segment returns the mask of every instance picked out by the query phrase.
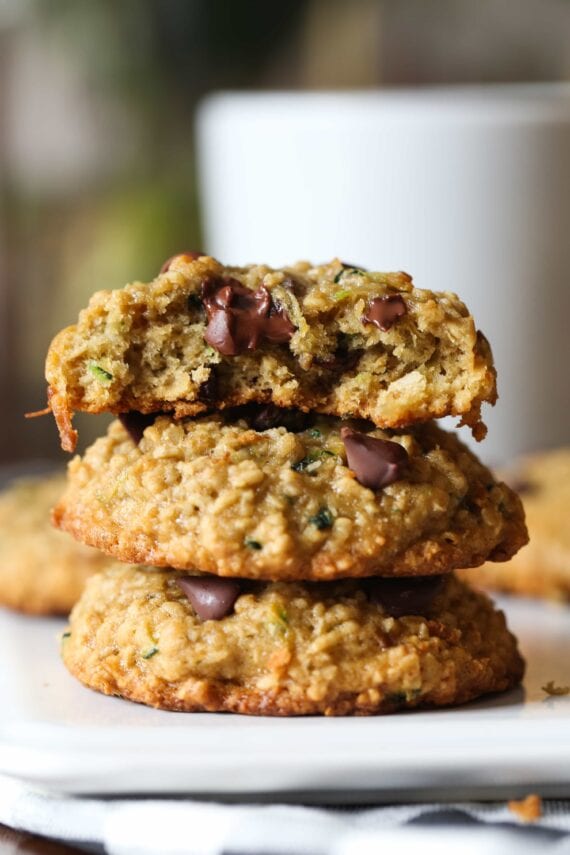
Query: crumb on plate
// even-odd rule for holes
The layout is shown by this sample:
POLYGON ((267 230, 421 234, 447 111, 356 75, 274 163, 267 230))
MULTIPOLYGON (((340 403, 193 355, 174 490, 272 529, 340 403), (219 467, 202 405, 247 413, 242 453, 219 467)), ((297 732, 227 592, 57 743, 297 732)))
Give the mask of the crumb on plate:
POLYGON ((542 801, 539 795, 531 794, 521 800, 512 800, 508 802, 508 808, 513 813, 521 820, 528 823, 534 822, 542 816, 542 801))
POLYGON ((556 685, 554 681, 552 680, 542 687, 542 691, 551 696, 566 696, 570 694, 570 686, 560 686, 556 685))

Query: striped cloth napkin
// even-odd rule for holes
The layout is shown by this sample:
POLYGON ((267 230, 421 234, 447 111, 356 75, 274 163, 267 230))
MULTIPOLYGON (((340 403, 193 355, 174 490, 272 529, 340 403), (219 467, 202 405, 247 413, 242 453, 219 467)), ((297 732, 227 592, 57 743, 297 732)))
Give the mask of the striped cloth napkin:
POLYGON ((421 804, 386 807, 321 808, 286 805, 232 805, 184 799, 155 799, 151 798, 109 799, 57 796, 0 776, 0 824, 73 844, 80 849, 112 855, 374 855, 389 851, 427 855, 540 855, 570 855, 570 801, 544 801, 542 815, 532 823, 524 822, 504 803, 421 804))

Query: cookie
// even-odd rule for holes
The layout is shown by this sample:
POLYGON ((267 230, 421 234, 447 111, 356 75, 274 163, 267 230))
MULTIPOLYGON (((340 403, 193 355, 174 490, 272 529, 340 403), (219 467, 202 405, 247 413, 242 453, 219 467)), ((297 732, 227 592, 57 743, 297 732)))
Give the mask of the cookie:
MULTIPOLYGON (((433 586, 432 596, 419 613, 406 610, 390 589, 395 580, 378 580, 379 591, 370 583, 347 581, 339 583, 249 583, 237 597, 230 613, 218 620, 201 620, 172 572, 152 570, 131 571, 119 565, 92 579, 71 615, 69 628, 62 641, 62 657, 69 671, 89 688, 156 707, 182 711, 226 711, 256 715, 360 715, 385 713, 408 708, 460 704, 486 693, 506 690, 519 682, 525 669, 514 638, 506 628, 504 617, 484 595, 471 590, 451 574, 427 582, 433 586)), ((408 586, 426 586, 426 580, 408 580, 408 586)))
POLYGON ((486 565, 476 570, 466 571, 466 578, 478 585, 501 591, 562 601, 570 601, 570 530, 568 524, 570 504, 570 447, 534 454, 521 460, 515 468, 505 476, 522 497, 527 519, 530 541, 513 560, 501 566, 486 565))
POLYGON ((500 482, 454 436, 429 423, 398 432, 383 431, 367 423, 349 423, 325 416, 304 419, 303 414, 251 408, 243 419, 237 412, 180 420, 161 415, 142 432, 125 421, 133 436, 117 421, 80 457, 69 463, 67 489, 54 511, 54 522, 77 538, 124 561, 214 573, 218 575, 273 580, 321 580, 372 575, 427 575, 479 564, 485 560, 506 561, 527 539, 520 499, 500 482))
POLYGON ((109 560, 99 552, 77 542, 68 535, 54 529, 50 520, 50 509, 60 497, 65 487, 65 475, 56 475, 22 479, 14 483, 0 495, 0 605, 31 614, 67 614, 79 597, 89 576, 109 565, 109 560))
POLYGON ((173 412, 177 418, 255 401, 344 417, 357 416, 371 419, 379 427, 394 428, 447 415, 461 416, 479 438, 486 432, 480 420, 481 404, 496 400, 495 373, 490 349, 463 303, 453 294, 417 289, 406 273, 372 273, 337 260, 315 267, 303 262, 278 271, 265 266, 225 267, 210 257, 187 253, 169 261, 164 272, 149 284, 135 283, 120 290, 97 292, 75 325, 60 332, 50 346, 46 366, 49 403, 58 423, 64 449, 74 451, 77 435, 71 424, 72 412, 173 412))

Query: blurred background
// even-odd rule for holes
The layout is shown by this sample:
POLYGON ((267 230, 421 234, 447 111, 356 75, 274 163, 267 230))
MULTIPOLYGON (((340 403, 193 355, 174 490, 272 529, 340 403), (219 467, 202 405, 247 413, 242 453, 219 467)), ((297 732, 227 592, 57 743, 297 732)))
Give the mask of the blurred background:
MULTIPOLYGON (((0 385, 4 416, 0 424, 0 461, 62 456, 51 417, 24 422, 23 413, 45 406, 43 361, 51 336, 73 320, 94 289, 119 287, 132 279, 152 279, 165 258, 182 249, 214 250, 203 228, 203 182, 196 162, 195 115, 200 99, 219 90, 358 90, 455 84, 527 83, 570 81, 570 0, 325 0, 289 0, 285 3, 245 0, 226 3, 209 0, 0 0, 0 314, 1 336, 0 385)), ((95 417, 79 420, 81 447, 102 431, 102 421, 95 417)), ((275 261, 261 257, 226 261, 275 261)), ((568 385, 558 393, 568 403, 568 385)), ((568 198, 569 186, 558 188, 568 198)), ((565 279, 558 285, 568 294, 565 279)), ((410 266, 403 257, 399 268, 410 266)))

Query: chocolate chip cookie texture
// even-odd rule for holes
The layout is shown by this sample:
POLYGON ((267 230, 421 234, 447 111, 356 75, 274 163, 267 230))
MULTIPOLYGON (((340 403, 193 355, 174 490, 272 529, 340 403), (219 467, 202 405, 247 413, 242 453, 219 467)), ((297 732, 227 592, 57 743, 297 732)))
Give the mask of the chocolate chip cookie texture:
POLYGON ((514 639, 490 601, 455 578, 453 569, 508 560, 528 539, 520 500, 508 486, 495 478, 459 440, 433 423, 438 416, 457 415, 482 439, 481 404, 496 401, 495 375, 489 346, 456 295, 416 289, 407 273, 375 274, 338 260, 314 267, 303 262, 277 271, 266 266, 228 267, 195 252, 169 258, 154 282, 96 294, 75 325, 56 336, 47 357, 49 400, 65 448, 73 450, 77 438, 71 421, 74 410, 117 414, 107 433, 69 464, 67 488, 52 512, 56 525, 120 562, 93 579, 71 616, 61 649, 67 669, 90 688, 165 709, 223 711, 268 715, 377 714, 418 707, 451 705, 516 685, 525 669, 514 639))
POLYGON ((225 711, 258 715, 365 715, 395 712, 401 709, 443 706, 465 702, 486 693, 506 690, 519 682, 524 666, 503 616, 484 595, 470 590, 451 574, 408 582, 380 579, 319 583, 238 583, 234 580, 214 580, 231 586, 231 611, 222 608, 214 615, 204 584, 213 582, 179 576, 171 571, 131 570, 118 566, 95 577, 72 614, 70 627, 62 644, 63 659, 71 673, 91 689, 161 708, 183 711, 225 711))
POLYGON ((240 268, 224 266, 212 258, 191 253, 173 257, 155 280, 95 294, 75 325, 63 330, 52 342, 46 362, 49 402, 58 424, 64 449, 74 450, 77 436, 71 424, 72 412, 171 412, 177 417, 254 402, 348 417, 363 416, 380 427, 394 428, 447 415, 460 416, 480 438, 485 431, 480 412, 483 402, 496 402, 495 372, 489 347, 463 303, 453 294, 418 289, 406 273, 372 273, 337 260, 316 267, 304 262, 277 271, 261 264, 240 268))
POLYGON ((568 514, 570 506, 570 446, 534 454, 519 460, 511 470, 504 473, 504 478, 519 492, 524 505, 531 540, 516 556, 513 560, 501 567, 488 564, 466 572, 466 578, 479 586, 521 595, 570 602, 570 529, 568 525, 568 514))
POLYGON ((279 425, 279 411, 272 410, 273 426, 255 429, 272 423, 266 410, 250 407, 176 421, 170 416, 158 416, 137 443, 119 422, 69 467, 68 488, 53 512, 56 523, 82 541, 98 548, 121 560, 236 577, 272 580, 323 580, 347 577, 436 574, 490 560, 505 561, 527 540, 520 499, 503 483, 499 482, 456 437, 429 423, 394 432, 360 422, 357 429, 334 417, 297 415, 292 430, 279 425))
POLYGON ((50 522, 50 510, 63 494, 66 481, 63 473, 22 478, 9 485, 0 495, 0 605, 29 614, 67 614, 80 596, 86 581, 91 575, 109 565, 109 560, 100 552, 71 539, 53 528, 50 522))

